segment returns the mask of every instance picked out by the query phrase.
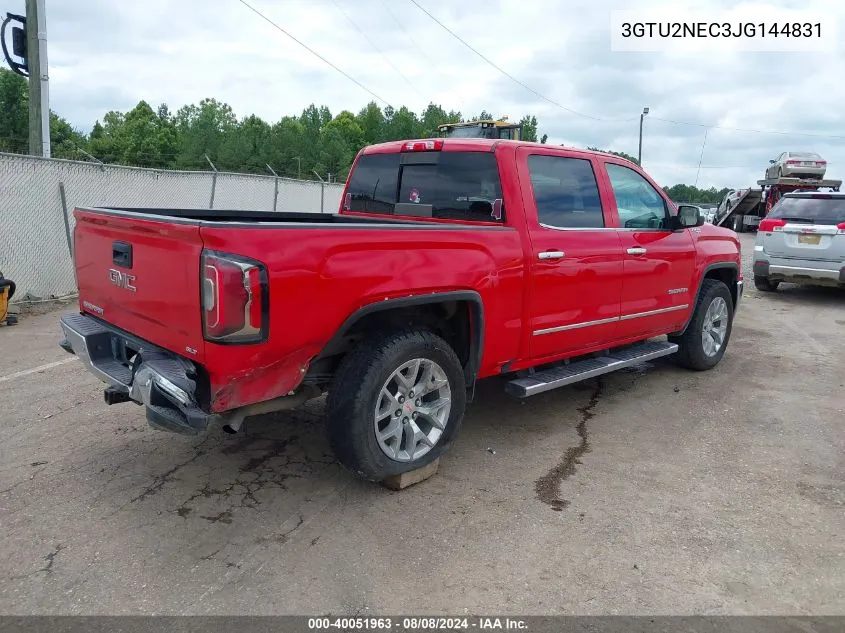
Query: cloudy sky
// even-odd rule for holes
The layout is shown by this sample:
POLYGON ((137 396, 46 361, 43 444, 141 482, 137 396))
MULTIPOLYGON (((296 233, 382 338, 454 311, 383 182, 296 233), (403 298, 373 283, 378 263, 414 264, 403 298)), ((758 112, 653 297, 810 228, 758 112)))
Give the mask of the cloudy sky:
MULTIPOLYGON (((551 143, 600 147, 636 154, 640 111, 648 105, 643 144, 643 165, 663 185, 698 182, 699 186, 748 187, 761 177, 768 160, 784 150, 815 150, 828 159, 830 176, 845 176, 845 52, 838 42, 826 52, 742 52, 721 48, 707 51, 623 52, 611 47, 611 11, 635 9, 646 17, 676 15, 680 6, 717 21, 727 14, 764 21, 777 15, 775 9, 801 9, 810 21, 822 21, 823 37, 837 29, 845 38, 845 4, 839 0, 777 0, 748 3, 717 0, 695 3, 659 0, 416 0, 424 8, 518 82, 481 59, 408 0, 246 0, 251 5, 362 84, 381 101, 421 111, 429 101, 470 114, 486 110, 515 119, 534 113, 551 143), (668 120, 710 125, 702 154, 705 126, 673 123, 668 120), (791 132, 787 134, 758 133, 724 128, 791 132)), ((357 111, 375 97, 307 51, 237 0, 46 0, 52 108, 85 132, 110 109, 128 110, 143 98, 154 106, 166 102, 172 110, 210 96, 229 103, 240 117, 254 113, 271 122, 313 103, 357 111)), ((24 0, 6 0, 0 8, 23 13, 24 0)))

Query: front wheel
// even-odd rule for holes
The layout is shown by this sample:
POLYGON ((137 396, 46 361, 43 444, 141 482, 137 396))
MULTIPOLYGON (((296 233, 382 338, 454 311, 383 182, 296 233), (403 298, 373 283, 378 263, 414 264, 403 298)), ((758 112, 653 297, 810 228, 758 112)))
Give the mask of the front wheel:
POLYGON ((364 479, 378 481, 394 475, 418 469, 437 459, 450 444, 462 421, 466 403, 466 389, 462 366, 453 349, 440 337, 425 330, 411 330, 365 341, 343 359, 337 372, 327 400, 327 426, 330 445, 341 464, 364 479))
POLYGON ((705 279, 690 322, 682 336, 670 337, 670 341, 679 344, 677 359, 682 366, 699 371, 710 369, 719 363, 725 353, 732 329, 733 313, 733 300, 729 289, 723 282, 713 279, 705 279))

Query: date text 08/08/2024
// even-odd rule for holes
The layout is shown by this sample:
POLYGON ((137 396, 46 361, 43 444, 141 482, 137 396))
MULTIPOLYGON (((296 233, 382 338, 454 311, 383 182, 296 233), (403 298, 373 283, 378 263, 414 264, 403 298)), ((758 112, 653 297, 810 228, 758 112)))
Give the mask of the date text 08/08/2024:
POLYGON ((454 618, 444 617, 405 617, 401 618, 373 617, 354 617, 332 618, 308 618, 308 630, 392 630, 395 626, 397 630, 408 631, 453 630, 516 630, 527 631, 527 625, 525 621, 520 619, 492 617, 458 617, 454 618))
POLYGON ((626 22, 622 24, 622 37, 627 38, 739 38, 772 37, 821 38, 821 23, 800 22, 766 23, 741 22, 735 23, 723 22, 626 22))

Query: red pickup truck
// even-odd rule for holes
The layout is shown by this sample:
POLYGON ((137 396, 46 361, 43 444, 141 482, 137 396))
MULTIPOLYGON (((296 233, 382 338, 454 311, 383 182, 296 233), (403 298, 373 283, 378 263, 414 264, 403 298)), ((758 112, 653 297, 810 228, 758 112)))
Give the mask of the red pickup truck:
POLYGON ((153 427, 189 434, 203 433, 214 422, 235 433, 246 416, 293 407, 328 390, 326 409, 329 441, 341 464, 371 481, 418 468, 438 457, 454 439, 477 380, 504 374, 509 393, 522 398, 671 353, 692 370, 715 367, 725 352, 743 285, 738 238, 732 231, 705 224, 696 207, 676 207, 639 167, 614 155, 514 141, 471 139, 431 139, 388 143, 364 148, 356 158, 337 214, 107 208, 76 208, 75 253, 80 313, 62 317, 63 348, 77 355, 104 383, 107 404, 131 401, 143 405, 153 427))

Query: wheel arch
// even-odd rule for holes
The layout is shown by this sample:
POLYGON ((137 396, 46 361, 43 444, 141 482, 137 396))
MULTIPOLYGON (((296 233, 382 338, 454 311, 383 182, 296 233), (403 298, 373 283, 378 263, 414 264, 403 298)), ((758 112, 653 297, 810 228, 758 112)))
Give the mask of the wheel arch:
POLYGON ((682 329, 671 335, 674 336, 683 334, 687 329, 694 316, 695 308, 697 305, 706 279, 715 279, 723 282, 728 288, 731 294, 734 311, 736 308, 738 299, 737 295, 738 291, 739 265, 733 262, 719 262, 706 266, 700 278, 694 299, 691 305, 690 313, 682 329))
POLYGON ((369 333, 402 327, 420 327, 431 330, 443 337, 452 347, 463 365, 467 388, 472 388, 480 368, 484 341, 484 310, 482 298, 477 292, 470 290, 460 290, 394 298, 367 304, 348 316, 312 363, 306 381, 320 382, 332 373, 337 364, 356 342, 369 333))

